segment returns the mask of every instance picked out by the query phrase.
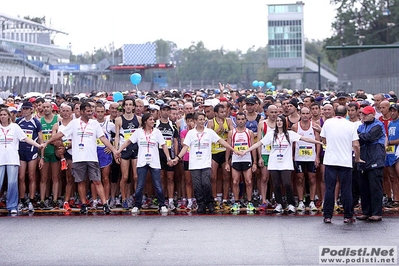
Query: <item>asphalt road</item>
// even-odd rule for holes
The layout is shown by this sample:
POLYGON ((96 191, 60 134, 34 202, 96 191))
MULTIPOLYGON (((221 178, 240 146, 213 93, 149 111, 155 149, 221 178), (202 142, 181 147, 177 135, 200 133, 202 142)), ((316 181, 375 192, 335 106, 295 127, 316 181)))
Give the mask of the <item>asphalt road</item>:
POLYGON ((40 215, 0 216, 0 265, 152 265, 319 265, 318 258, 319 246, 366 245, 397 246, 399 237, 399 219, 397 215, 385 216, 381 223, 358 221, 353 224, 343 224, 343 216, 334 216, 332 224, 324 224, 320 215, 207 215, 170 215, 165 216, 145 214, 134 216, 126 213, 106 216, 102 214, 40 215))

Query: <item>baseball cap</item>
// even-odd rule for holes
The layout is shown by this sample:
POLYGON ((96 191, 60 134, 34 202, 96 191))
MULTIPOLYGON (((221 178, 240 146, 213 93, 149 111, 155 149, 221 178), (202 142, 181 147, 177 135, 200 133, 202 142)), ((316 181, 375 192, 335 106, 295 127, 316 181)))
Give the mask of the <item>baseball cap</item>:
POLYGON ((256 103, 255 99, 251 97, 245 99, 245 103, 251 105, 255 105, 256 103))
POLYGON ((399 109, 399 104, 392 104, 389 108, 389 110, 393 109, 398 111, 399 109))
POLYGON ((53 112, 54 111, 58 111, 58 107, 55 103, 51 103, 52 105, 53 112))
POLYGON ((23 102, 21 108, 33 108, 33 107, 32 103, 28 101, 29 102, 23 102))
POLYGON ((213 106, 213 101, 211 99, 207 99, 206 101, 205 99, 203 106, 213 106))
POLYGON ((346 98, 349 96, 344 92, 338 92, 336 96, 338 99, 346 98))
POLYGON ((36 100, 36 98, 35 97, 31 97, 28 101, 31 103, 35 102, 36 100))
POLYGON ((367 106, 363 108, 361 112, 365 115, 374 114, 375 114, 375 110, 374 108, 370 106, 367 106))
POLYGON ((160 106, 159 105, 151 104, 149 106, 149 110, 158 110, 159 111, 160 110, 160 106))
POLYGON ((165 103, 161 105, 160 108, 161 109, 165 109, 166 108, 171 109, 171 107, 167 104, 165 103))
POLYGON ((8 107, 8 111, 10 112, 17 113, 18 112, 16 108, 14 107, 8 107))
POLYGON ((228 99, 225 97, 220 97, 219 100, 221 102, 228 102, 228 99))

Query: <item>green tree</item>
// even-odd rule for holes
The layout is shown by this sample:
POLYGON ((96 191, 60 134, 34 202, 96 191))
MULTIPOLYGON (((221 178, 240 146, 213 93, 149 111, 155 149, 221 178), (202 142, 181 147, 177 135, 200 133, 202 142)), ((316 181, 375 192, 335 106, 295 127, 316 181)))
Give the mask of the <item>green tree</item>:
MULTIPOLYGON (((394 0, 331 0, 331 4, 335 5, 337 13, 333 22, 332 27, 335 33, 331 37, 326 39, 325 46, 358 45, 369 45, 390 44, 399 40, 399 29, 395 26, 399 24, 399 0, 394 0)), ((332 51, 327 51, 328 60, 333 63, 340 58, 359 52, 357 50, 334 50, 332 51)))
POLYGON ((24 16, 24 19, 35 22, 39 24, 45 25, 46 23, 46 18, 45 16, 41 17, 36 17, 24 16))

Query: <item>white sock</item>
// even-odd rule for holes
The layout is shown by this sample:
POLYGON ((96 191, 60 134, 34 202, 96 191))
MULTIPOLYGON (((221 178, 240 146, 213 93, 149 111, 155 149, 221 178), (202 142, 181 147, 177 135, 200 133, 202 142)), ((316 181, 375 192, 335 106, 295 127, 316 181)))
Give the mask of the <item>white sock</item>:
POLYGON ((173 204, 173 198, 169 198, 169 204, 173 204))

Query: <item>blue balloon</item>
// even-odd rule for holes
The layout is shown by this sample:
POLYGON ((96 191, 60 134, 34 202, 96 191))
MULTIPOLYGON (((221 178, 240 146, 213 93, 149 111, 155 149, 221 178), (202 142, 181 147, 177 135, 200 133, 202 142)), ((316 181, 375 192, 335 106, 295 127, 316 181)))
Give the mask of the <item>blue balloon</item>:
POLYGON ((272 82, 267 82, 266 85, 267 88, 271 88, 273 86, 272 82))
POLYGON ((252 83, 253 88, 254 87, 258 87, 259 86, 259 82, 256 80, 255 79, 252 83))
POLYGON ((263 81, 259 81, 258 84, 259 87, 263 88, 265 86, 265 82, 263 81))
POLYGON ((275 89, 276 89, 274 85, 273 84, 270 88, 271 91, 275 91, 275 89))
POLYGON ((123 94, 120 92, 117 92, 113 93, 113 98, 114 102, 122 101, 123 99, 123 94))
POLYGON ((141 81, 142 78, 140 74, 139 73, 135 73, 130 76, 130 80, 133 85, 138 85, 141 81))

